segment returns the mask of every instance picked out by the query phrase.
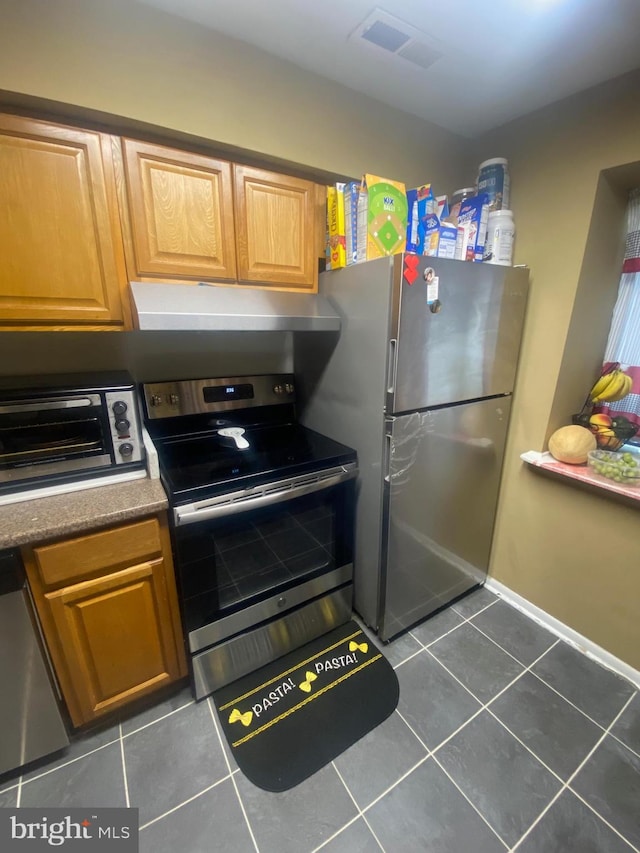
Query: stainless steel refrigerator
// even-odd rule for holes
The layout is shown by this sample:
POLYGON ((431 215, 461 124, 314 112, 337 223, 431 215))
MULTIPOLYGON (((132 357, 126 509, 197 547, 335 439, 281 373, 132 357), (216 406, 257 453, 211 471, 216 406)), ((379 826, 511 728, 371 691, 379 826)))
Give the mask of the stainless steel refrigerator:
POLYGON ((386 641, 486 579, 510 411, 528 290, 528 270, 399 254, 320 274, 319 289, 341 317, 341 332, 327 337, 300 335, 294 340, 294 363, 302 398, 300 418, 303 423, 357 449, 360 469, 356 511, 354 609, 386 641))

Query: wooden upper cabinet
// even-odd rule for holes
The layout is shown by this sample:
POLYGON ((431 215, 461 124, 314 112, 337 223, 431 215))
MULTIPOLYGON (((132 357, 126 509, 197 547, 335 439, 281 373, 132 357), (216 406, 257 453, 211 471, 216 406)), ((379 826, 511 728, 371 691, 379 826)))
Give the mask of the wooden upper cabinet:
POLYGON ((231 169, 230 163, 174 149, 123 138, 122 150, 128 220, 132 245, 129 254, 130 277, 147 278, 236 280, 236 266, 231 169))
POLYGON ((127 283, 117 206, 109 137, 103 134, 10 115, 0 115, 0 326, 106 328, 123 326, 127 317, 121 296, 127 283))
POLYGON ((282 284, 294 289, 317 291, 317 262, 318 234, 316 221, 317 187, 314 183, 293 177, 240 165, 234 165, 234 184, 236 215, 236 238, 239 281, 282 284))

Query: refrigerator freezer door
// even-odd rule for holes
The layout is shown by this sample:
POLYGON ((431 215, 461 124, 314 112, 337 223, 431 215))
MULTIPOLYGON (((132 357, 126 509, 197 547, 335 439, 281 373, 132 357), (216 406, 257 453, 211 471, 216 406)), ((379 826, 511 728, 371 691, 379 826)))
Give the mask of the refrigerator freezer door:
POLYGON ((379 628, 381 639, 386 640, 414 624, 485 579, 488 565, 511 397, 507 396, 425 412, 420 412, 389 419, 390 445, 388 476, 384 486, 383 560, 382 572, 382 618, 379 628))
POLYGON ((397 339, 393 390, 387 394, 386 413, 400 413, 440 405, 510 393, 513 389, 528 288, 528 271, 479 263, 426 258, 420 258, 416 276, 411 285, 405 271, 406 256, 396 256, 396 287, 399 280, 399 297, 392 324, 391 337, 397 339), (433 270, 434 283, 428 284, 429 269, 433 270))

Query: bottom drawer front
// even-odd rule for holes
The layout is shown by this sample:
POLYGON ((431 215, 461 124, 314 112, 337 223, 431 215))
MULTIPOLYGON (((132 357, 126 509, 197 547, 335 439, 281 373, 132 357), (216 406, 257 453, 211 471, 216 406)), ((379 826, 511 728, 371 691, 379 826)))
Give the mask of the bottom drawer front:
POLYGON ((34 553, 43 583, 49 587, 88 577, 105 570, 113 570, 119 566, 135 564, 162 552, 158 520, 154 518, 97 532, 62 542, 35 548, 34 553))
POLYGON ((193 656, 194 685, 196 698, 201 699, 218 689, 305 644, 349 620, 352 613, 352 584, 341 588, 279 618, 193 656))

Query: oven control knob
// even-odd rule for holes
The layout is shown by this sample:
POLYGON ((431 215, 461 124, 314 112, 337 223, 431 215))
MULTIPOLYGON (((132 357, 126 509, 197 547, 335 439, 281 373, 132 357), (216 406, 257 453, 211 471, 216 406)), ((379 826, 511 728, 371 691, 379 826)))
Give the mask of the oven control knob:
POLYGON ((123 401, 117 401, 113 404, 112 409, 116 416, 120 416, 124 414, 127 410, 127 404, 123 401))
POLYGON ((278 395, 283 394, 284 392, 284 387, 281 385, 275 385, 273 389, 274 393, 278 395))
POLYGON ((282 608, 286 603, 286 597, 282 596, 277 599, 277 606, 278 608, 282 608))
POLYGON ((120 419, 115 422, 115 427, 116 431, 120 434, 128 434, 130 427, 130 422, 126 419, 120 419))
POLYGON ((173 406, 177 406, 179 403, 179 395, 175 394, 169 394, 168 399, 169 403, 173 406))
POLYGON ((134 449, 133 444, 126 442, 119 446, 119 451, 120 455, 126 458, 132 456, 134 449))
POLYGON ((291 394, 294 392, 294 388, 293 384, 289 383, 288 382, 285 386, 285 390, 287 394, 291 394))
POLYGON ((152 395, 149 401, 151 406, 154 407, 161 406, 163 402, 163 400, 162 396, 158 395, 152 395))

